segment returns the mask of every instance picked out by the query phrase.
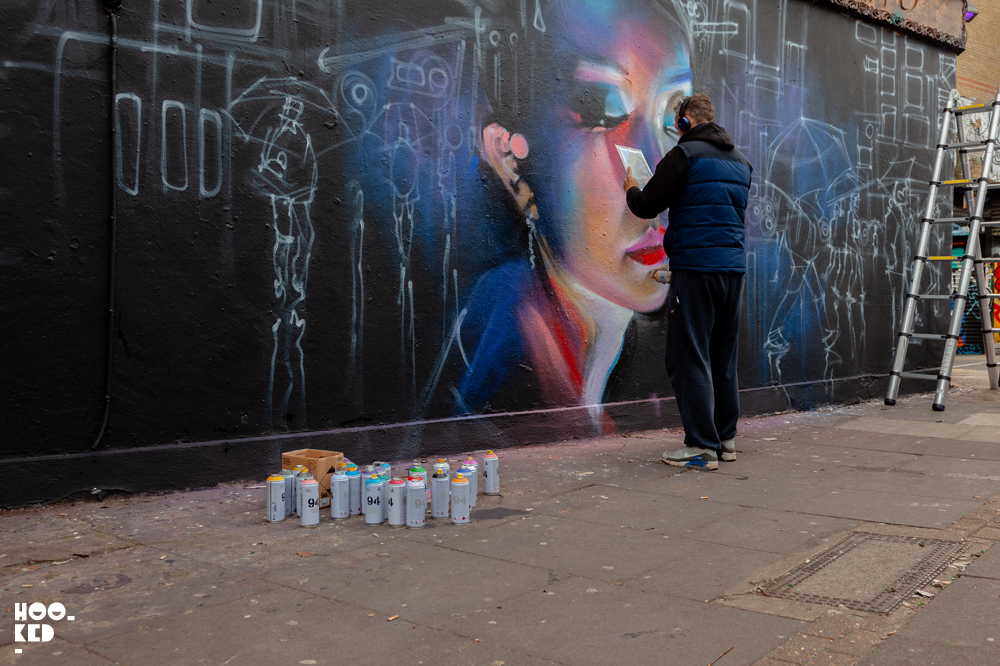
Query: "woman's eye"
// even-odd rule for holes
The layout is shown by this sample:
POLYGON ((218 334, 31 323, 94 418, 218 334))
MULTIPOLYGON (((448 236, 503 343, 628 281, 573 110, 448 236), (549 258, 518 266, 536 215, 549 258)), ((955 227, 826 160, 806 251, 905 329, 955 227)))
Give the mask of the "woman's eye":
POLYGON ((612 128, 621 124, 628 119, 630 111, 630 104, 625 94, 619 89, 597 84, 582 87, 574 97, 571 105, 573 109, 580 116, 578 123, 581 127, 593 128, 597 127, 612 128))
POLYGON ((663 97, 664 101, 662 113, 662 129, 664 133, 671 134, 676 134, 677 132, 675 125, 675 116, 674 109, 678 102, 683 98, 684 94, 682 91, 674 91, 663 97))

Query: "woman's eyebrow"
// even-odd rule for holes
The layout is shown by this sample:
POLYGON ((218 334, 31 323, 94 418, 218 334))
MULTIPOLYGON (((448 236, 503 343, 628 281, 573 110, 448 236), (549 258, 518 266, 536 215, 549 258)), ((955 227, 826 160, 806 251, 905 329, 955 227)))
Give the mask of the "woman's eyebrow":
POLYGON ((581 60, 578 64, 574 73, 574 79, 581 81, 607 84, 614 86, 619 86, 624 80, 624 73, 616 65, 594 62, 585 60, 581 60))

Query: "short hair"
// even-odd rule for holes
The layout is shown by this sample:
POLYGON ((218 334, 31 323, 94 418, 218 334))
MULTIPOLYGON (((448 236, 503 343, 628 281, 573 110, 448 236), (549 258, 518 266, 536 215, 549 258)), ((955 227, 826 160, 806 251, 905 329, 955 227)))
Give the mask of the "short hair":
MULTIPOLYGON (((714 121, 715 115, 714 107, 708 95, 701 93, 696 93, 687 98, 686 106, 684 108, 685 115, 689 116, 694 123, 709 122, 714 121)), ((675 121, 679 120, 681 106, 685 104, 685 99, 680 100, 675 108, 675 121)))

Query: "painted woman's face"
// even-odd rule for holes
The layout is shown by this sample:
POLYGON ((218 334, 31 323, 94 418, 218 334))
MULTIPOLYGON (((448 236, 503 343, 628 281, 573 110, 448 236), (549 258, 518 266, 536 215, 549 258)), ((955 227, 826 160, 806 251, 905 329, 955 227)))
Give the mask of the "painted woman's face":
POLYGON ((677 140, 673 110, 678 98, 691 94, 691 76, 688 49, 680 29, 667 19, 647 14, 611 18, 610 25, 602 20, 596 34, 581 23, 572 47, 575 64, 567 88, 572 93, 554 105, 546 150, 557 151, 546 163, 557 170, 545 180, 558 191, 535 191, 543 206, 558 217, 557 230, 562 263, 579 283, 609 300, 639 312, 649 312, 663 305, 668 287, 652 279, 652 272, 667 263, 662 247, 663 223, 656 228, 629 212, 622 187, 626 173, 615 145, 641 149, 652 169, 677 140), (552 195, 556 202, 543 201, 552 195))

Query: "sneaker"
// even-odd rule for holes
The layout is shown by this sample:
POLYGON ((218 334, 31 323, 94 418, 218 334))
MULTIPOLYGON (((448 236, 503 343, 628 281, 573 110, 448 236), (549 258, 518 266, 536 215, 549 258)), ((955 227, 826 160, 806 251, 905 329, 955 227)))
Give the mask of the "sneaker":
POLYGON ((663 462, 670 465, 684 467, 710 470, 714 470, 718 469, 718 455, 714 450, 697 447, 685 447, 678 450, 665 452, 662 455, 663 462))
POLYGON ((736 454, 735 439, 727 439, 722 441, 721 444, 722 449, 721 451, 720 460, 729 462, 736 460, 736 454))

